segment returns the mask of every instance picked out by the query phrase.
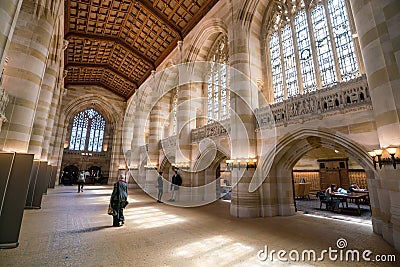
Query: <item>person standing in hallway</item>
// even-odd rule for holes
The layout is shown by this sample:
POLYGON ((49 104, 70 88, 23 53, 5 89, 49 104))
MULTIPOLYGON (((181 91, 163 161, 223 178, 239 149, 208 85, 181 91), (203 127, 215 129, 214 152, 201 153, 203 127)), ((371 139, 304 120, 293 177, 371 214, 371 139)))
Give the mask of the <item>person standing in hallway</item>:
POLYGON ((176 169, 175 168, 172 178, 171 188, 170 189, 172 190, 172 194, 170 199, 168 201, 174 202, 179 189, 179 185, 180 187, 182 183, 182 179, 181 177, 178 173, 176 169))
POLYGON ((81 171, 79 175, 78 182, 78 193, 83 192, 83 188, 85 181, 86 175, 84 171, 81 171))
POLYGON ((124 224, 124 220, 123 209, 128 205, 127 196, 128 198, 127 184, 125 180, 125 177, 121 174, 119 177, 119 181, 117 181, 114 185, 113 191, 111 195, 110 202, 112 208, 115 212, 113 216, 113 226, 118 227, 123 225, 124 224))
POLYGON ((162 200, 163 190, 163 179, 162 174, 164 173, 160 171, 158 176, 157 178, 157 182, 158 196, 157 201, 158 203, 162 203, 161 198, 162 200))

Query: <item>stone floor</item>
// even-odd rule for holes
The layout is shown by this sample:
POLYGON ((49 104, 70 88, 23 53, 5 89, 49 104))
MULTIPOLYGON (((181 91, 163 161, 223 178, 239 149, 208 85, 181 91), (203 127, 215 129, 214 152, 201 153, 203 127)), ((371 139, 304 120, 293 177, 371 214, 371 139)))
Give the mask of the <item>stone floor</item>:
POLYGON ((275 266, 399 266, 400 255, 380 237, 372 232, 372 226, 368 224, 313 216, 299 212, 294 216, 250 219, 240 219, 229 216, 229 202, 219 201, 209 205, 195 208, 180 208, 157 203, 139 190, 130 190, 129 197, 130 203, 125 211, 127 224, 120 228, 111 227, 112 217, 106 214, 111 186, 87 186, 84 192, 78 194, 75 187, 60 186, 55 189, 50 189, 44 197, 41 210, 25 210, 19 241, 21 246, 14 249, 0 250, 0 266, 161 266, 271 266, 271 256, 265 260, 265 252, 258 255, 266 261, 261 261, 257 256, 258 252, 268 246, 268 256, 273 251, 283 250, 287 252, 282 258, 295 258, 296 250, 300 253, 299 261, 279 261, 275 252, 272 259, 275 266), (347 250, 372 250, 371 259, 378 255, 394 255, 398 261, 389 263, 357 261, 336 260, 331 260, 328 254, 324 254, 321 261, 300 261, 303 250, 315 250, 318 259, 322 251, 331 249, 339 250, 334 255, 346 255, 347 250), (341 245, 347 242, 347 248, 341 245))

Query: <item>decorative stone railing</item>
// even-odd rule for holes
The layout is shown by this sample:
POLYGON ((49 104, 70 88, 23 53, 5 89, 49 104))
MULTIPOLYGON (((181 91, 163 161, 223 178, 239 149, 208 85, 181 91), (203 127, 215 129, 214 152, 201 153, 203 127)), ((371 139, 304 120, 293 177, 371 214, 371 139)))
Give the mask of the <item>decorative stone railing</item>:
POLYGON ((7 93, 4 88, 3 89, 0 85, 0 130, 1 128, 1 123, 4 121, 6 121, 5 111, 9 101, 9 98, 7 93))
POLYGON ((177 140, 177 136, 175 135, 168 137, 162 140, 161 139, 160 145, 161 145, 160 149, 166 150, 168 151, 172 149, 175 149, 176 147, 177 140))
POLYGON ((353 80, 336 85, 331 87, 306 94, 297 96, 272 105, 256 109, 255 112, 258 124, 258 128, 284 126, 291 124, 301 123, 316 119, 320 119, 337 114, 342 114, 362 110, 372 110, 372 105, 367 82, 365 74, 353 80))
POLYGON ((67 148, 66 150, 65 148, 63 154, 65 155, 69 155, 74 157, 78 157, 95 158, 100 158, 105 157, 108 155, 106 151, 100 152, 79 151, 75 150, 70 150, 67 148))
POLYGON ((210 138, 216 137, 223 136, 227 135, 230 131, 230 119, 228 119, 221 121, 212 123, 196 129, 192 130, 192 142, 199 142, 205 138, 209 137, 210 138))
MULTIPOLYGON (((290 98, 282 102, 260 108, 255 110, 255 115, 257 119, 257 128, 285 126, 291 124, 301 123, 312 120, 319 119, 337 114, 342 114, 362 110, 372 110, 372 106, 366 76, 364 75, 355 79, 324 89, 290 98)), ((206 125, 196 129, 192 130, 192 142, 199 142, 205 138, 213 138, 227 135, 230 131, 230 119, 206 125)), ((176 148, 176 136, 172 136, 160 141, 162 148, 167 150, 176 148)))

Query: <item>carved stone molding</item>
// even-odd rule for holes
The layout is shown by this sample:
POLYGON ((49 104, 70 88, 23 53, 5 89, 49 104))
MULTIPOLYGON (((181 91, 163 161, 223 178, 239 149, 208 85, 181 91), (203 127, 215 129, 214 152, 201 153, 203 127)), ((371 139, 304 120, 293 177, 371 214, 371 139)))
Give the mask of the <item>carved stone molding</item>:
POLYGON ((256 117, 258 122, 258 128, 284 126, 322 118, 338 114, 348 113, 363 110, 372 110, 372 105, 367 82, 365 74, 355 79, 331 87, 306 94, 296 96, 270 106, 260 108, 255 110, 256 117))
POLYGON ((192 142, 199 142, 205 138, 209 138, 216 137, 224 136, 230 133, 231 128, 230 125, 230 119, 225 120, 208 124, 200 128, 194 129, 192 132, 192 142))
MULTIPOLYGON (((164 151, 168 151, 173 150, 176 148, 177 138, 177 136, 175 135, 166 138, 162 140, 161 139, 160 145, 161 145, 160 149, 164 151)), ((164 153, 167 154, 169 153, 164 153)))

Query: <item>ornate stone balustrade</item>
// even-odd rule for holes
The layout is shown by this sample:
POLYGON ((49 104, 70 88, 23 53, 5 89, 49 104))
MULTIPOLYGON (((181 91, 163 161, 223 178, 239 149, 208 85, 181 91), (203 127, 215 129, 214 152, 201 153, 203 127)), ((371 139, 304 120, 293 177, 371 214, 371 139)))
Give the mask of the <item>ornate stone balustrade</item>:
POLYGON ((209 137, 209 138, 222 136, 227 135, 230 131, 230 121, 231 120, 227 119, 222 121, 212 123, 196 129, 192 130, 192 142, 199 142, 204 139, 204 138, 209 137))
POLYGON ((168 137, 162 140, 161 141, 161 145, 160 149, 166 150, 168 151, 172 149, 175 149, 176 147, 177 139, 176 141, 177 137, 178 136, 175 135, 168 137))
POLYGON ((3 121, 6 121, 5 110, 8 104, 9 100, 8 94, 7 93, 4 88, 3 89, 0 85, 0 131, 1 129, 1 125, 3 121))
POLYGON ((279 103, 257 109, 255 112, 259 128, 268 127, 285 126, 288 124, 302 123, 309 120, 320 119, 337 114, 342 114, 362 110, 372 110, 372 106, 366 76, 364 75, 353 80, 336 85, 331 87, 306 94, 296 96, 279 103))
MULTIPOLYGON (((297 96, 272 105, 260 108, 255 110, 255 114, 258 121, 258 128, 280 126, 285 126, 289 124, 301 123, 330 116, 362 110, 372 110, 372 106, 366 76, 364 75, 353 80, 307 94, 297 96)), ((217 122, 192 130, 192 142, 199 142, 205 138, 212 138, 227 135, 230 131, 230 120, 228 119, 223 121, 217 122)), ((171 136, 161 141, 161 144, 164 149, 175 149, 176 145, 176 136, 171 136)))
POLYGON ((108 153, 107 155, 108 152, 102 151, 104 152, 95 152, 81 151, 65 149, 64 150, 63 154, 65 155, 69 155, 73 157, 78 157, 95 158, 100 158, 107 157, 108 153))

